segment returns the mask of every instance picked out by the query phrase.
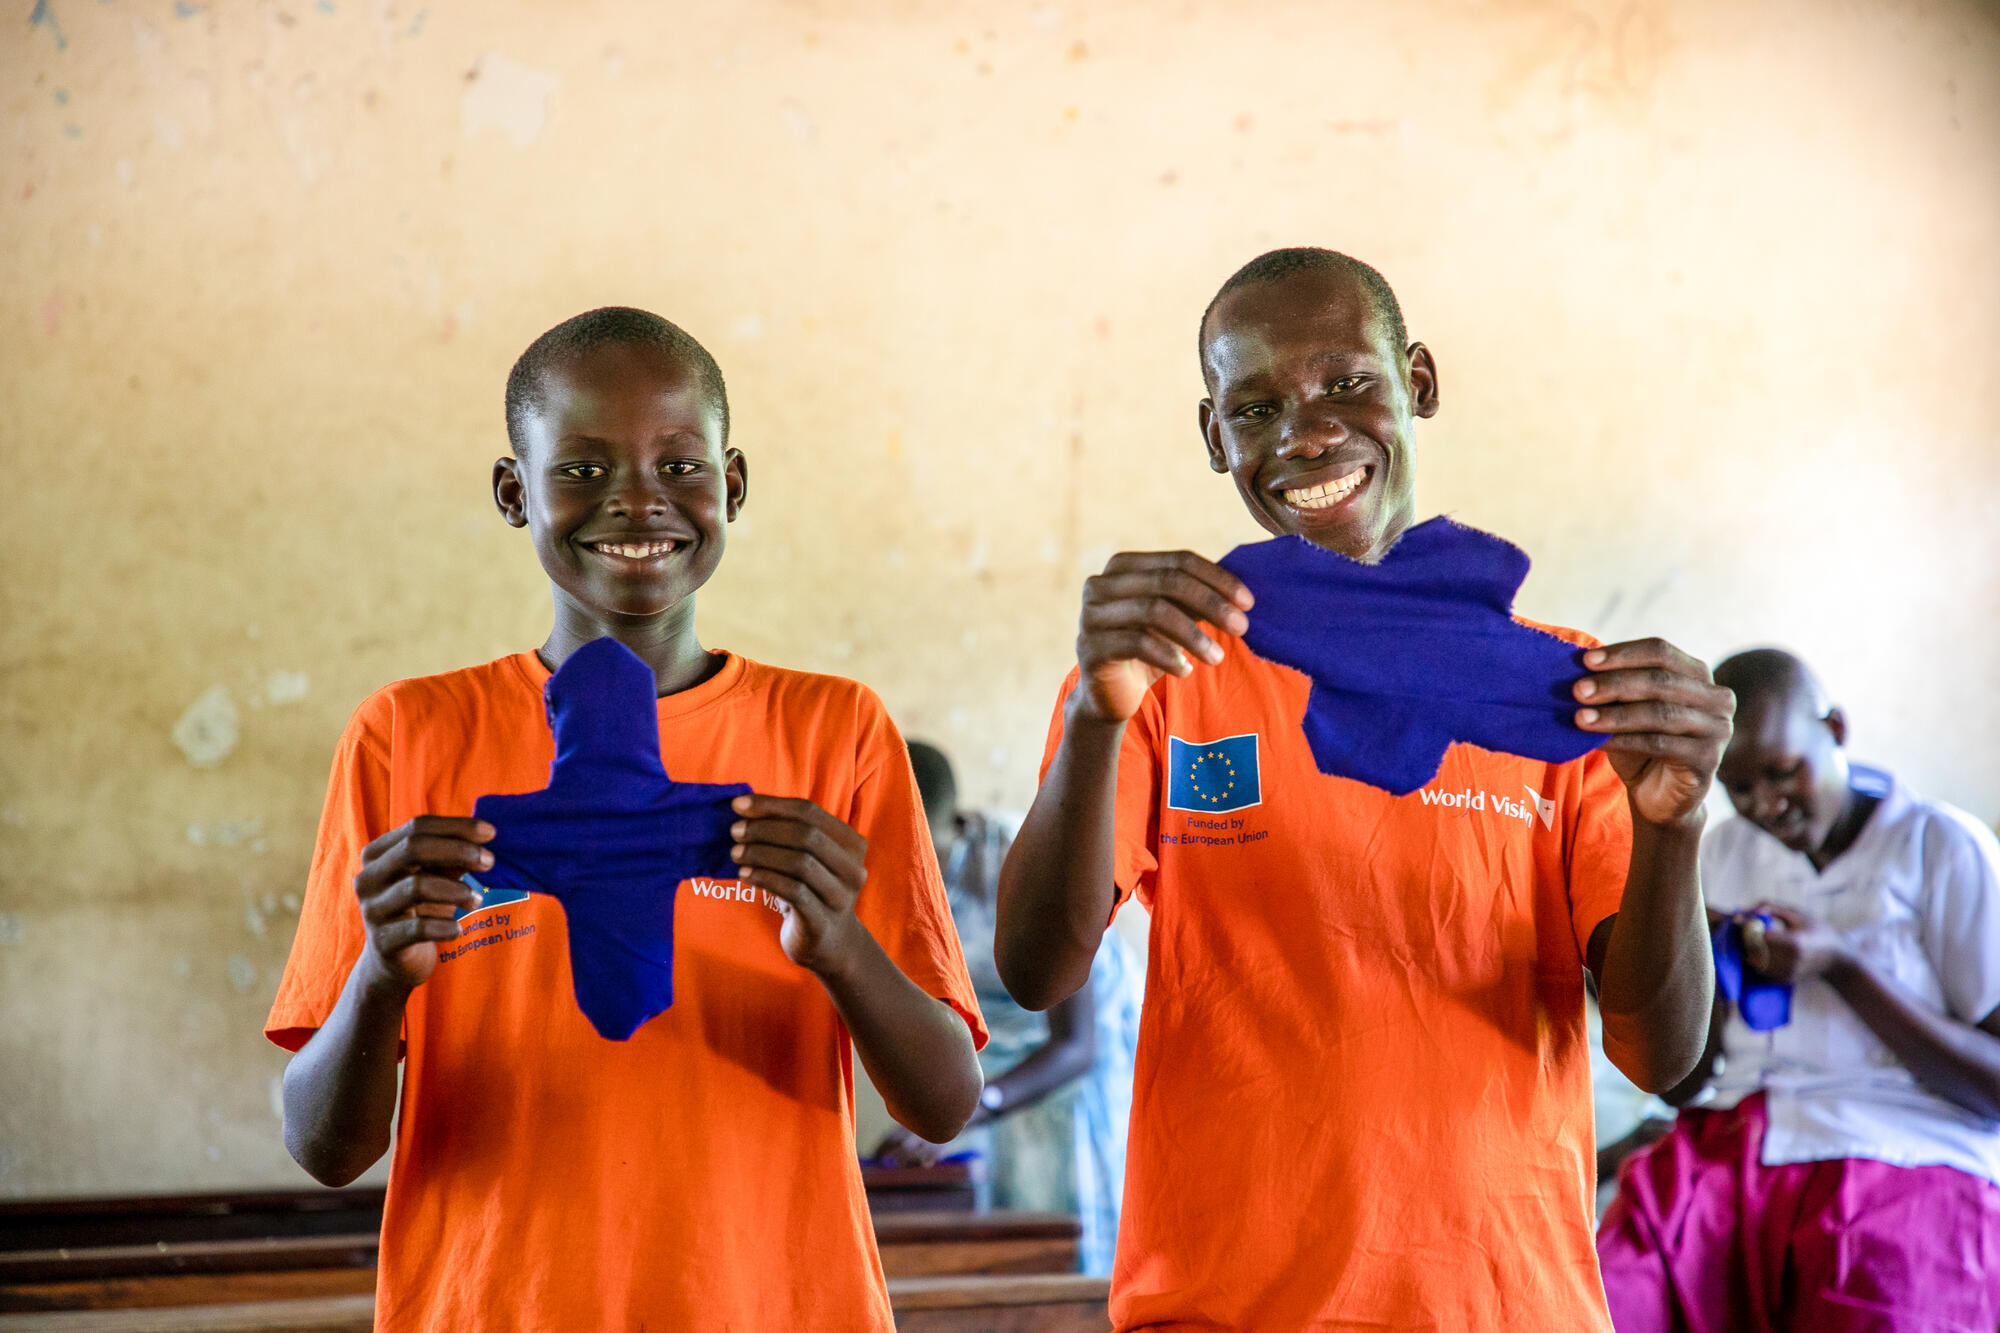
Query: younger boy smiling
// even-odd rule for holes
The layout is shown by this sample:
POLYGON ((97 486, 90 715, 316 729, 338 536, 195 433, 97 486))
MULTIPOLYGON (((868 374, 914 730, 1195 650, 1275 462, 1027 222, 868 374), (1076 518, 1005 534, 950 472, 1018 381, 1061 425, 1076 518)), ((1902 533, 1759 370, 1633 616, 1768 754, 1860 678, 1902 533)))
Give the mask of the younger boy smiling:
POLYGON ((728 410, 720 369, 691 336, 645 311, 612 308, 582 314, 538 338, 509 375, 506 403, 512 454, 494 464, 492 494, 505 521, 528 529, 554 595, 554 627, 540 650, 384 688, 360 706, 338 747, 299 931, 266 1034, 297 1054, 285 1073, 284 1132, 293 1157, 325 1184, 347 1183, 390 1148, 400 1056, 405 1070, 383 1230, 376 1319, 380 1330, 893 1327, 854 1153, 850 1039, 897 1120, 934 1142, 952 1138, 977 1105, 981 1028, 902 741, 874 694, 852 681, 773 668, 702 647, 694 626, 696 593, 714 572, 747 491, 747 462, 728 443, 728 410), (663 762, 675 781, 750 784, 735 806, 740 889, 677 896, 675 1004, 622 1043, 599 1038, 575 1003, 562 906, 537 894, 505 905, 506 928, 477 951, 449 945, 502 923, 460 876, 491 866, 492 825, 468 817, 478 796, 541 788, 553 757, 541 687, 581 645, 609 635, 654 669, 663 762))

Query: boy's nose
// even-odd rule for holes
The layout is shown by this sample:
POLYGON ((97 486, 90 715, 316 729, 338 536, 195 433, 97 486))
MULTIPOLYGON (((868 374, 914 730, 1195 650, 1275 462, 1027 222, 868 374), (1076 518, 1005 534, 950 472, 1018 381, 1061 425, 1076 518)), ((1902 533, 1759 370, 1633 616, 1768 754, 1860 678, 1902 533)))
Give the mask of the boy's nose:
POLYGON ((658 480, 642 475, 629 480, 615 490, 608 501, 612 512, 631 516, 657 515, 665 512, 668 504, 666 490, 658 480))
POLYGON ((1751 817, 1756 823, 1771 823, 1779 819, 1788 809, 1789 802, 1783 794, 1766 784, 1760 783, 1753 789, 1751 817))
POLYGON ((1346 439, 1348 433, 1344 425, 1335 418, 1294 417, 1288 420, 1280 436, 1277 452, 1280 458, 1316 458, 1334 450, 1346 439))

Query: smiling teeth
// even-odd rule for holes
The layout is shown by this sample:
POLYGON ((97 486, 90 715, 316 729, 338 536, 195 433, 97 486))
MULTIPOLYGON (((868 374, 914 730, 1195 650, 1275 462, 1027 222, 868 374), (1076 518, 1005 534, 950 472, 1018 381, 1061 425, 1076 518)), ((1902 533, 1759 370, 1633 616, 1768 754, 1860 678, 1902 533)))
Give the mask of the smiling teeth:
POLYGON ((641 559, 669 553, 677 547, 678 543, 671 541, 662 541, 647 543, 597 543, 594 548, 601 552, 636 559, 641 559))
POLYGON ((1285 490, 1282 496, 1288 504, 1305 509, 1323 509, 1339 503, 1357 490, 1366 478, 1366 468, 1362 467, 1334 481, 1317 486, 1285 490))

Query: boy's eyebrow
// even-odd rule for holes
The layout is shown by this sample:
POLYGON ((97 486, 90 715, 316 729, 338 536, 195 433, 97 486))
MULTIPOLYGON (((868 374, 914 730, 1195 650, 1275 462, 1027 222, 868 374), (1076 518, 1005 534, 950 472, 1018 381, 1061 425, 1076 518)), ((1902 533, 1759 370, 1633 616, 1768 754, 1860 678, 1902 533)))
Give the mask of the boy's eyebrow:
MULTIPOLYGON (((572 431, 559 436, 554 443, 558 446, 577 446, 610 449, 619 447, 616 441, 579 431, 572 431)), ((706 446, 708 442, 707 437, 699 431, 691 428, 682 428, 659 432, 655 440, 694 442, 706 446)))
MULTIPOLYGON (((1342 369, 1373 368, 1380 363, 1372 349, 1348 349, 1344 350, 1328 350, 1315 355, 1309 363, 1313 369, 1342 369)), ((1235 380, 1225 381, 1217 397, 1224 398, 1261 388, 1270 377, 1269 372, 1259 371, 1235 380)))

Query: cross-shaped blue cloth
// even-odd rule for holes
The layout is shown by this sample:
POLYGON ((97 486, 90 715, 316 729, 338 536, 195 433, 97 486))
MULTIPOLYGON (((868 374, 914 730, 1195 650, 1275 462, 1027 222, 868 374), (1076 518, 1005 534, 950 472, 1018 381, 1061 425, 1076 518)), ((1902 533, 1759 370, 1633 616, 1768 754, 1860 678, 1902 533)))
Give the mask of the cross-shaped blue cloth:
POLYGON ((655 672, 620 643, 605 637, 579 647, 543 687, 556 750, 547 788, 536 793, 480 797, 473 814, 495 826, 494 865, 480 877, 484 887, 546 894, 561 903, 567 919, 570 957, 578 1006, 602 1036, 622 1041, 673 1003, 673 910, 677 886, 692 876, 734 879, 731 800, 750 787, 673 782, 661 763, 655 672))
POLYGON ((1431 781, 1454 740, 1551 763, 1573 761, 1606 739, 1574 726, 1571 686, 1583 674, 1578 647, 1512 618, 1512 602, 1530 566, 1525 552, 1493 535, 1439 517, 1410 528, 1378 564, 1364 564, 1291 536, 1238 547, 1221 561, 1256 596, 1244 641, 1256 655, 1300 671, 1313 681, 1302 725, 1319 770, 1404 795, 1431 781))

